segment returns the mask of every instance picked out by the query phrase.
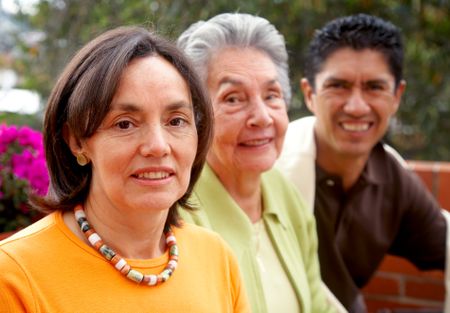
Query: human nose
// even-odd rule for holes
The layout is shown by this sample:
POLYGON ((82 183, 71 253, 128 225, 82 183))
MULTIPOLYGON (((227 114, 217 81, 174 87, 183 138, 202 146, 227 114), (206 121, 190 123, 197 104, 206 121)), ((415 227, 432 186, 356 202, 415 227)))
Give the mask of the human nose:
POLYGON ((250 109, 250 116, 247 123, 249 127, 266 127, 272 124, 273 122, 272 117, 270 113, 270 109, 269 109, 264 101, 260 98, 254 100, 254 102, 250 109))
POLYGON ((141 139, 140 151, 143 156, 162 157, 170 153, 170 146, 167 139, 164 131, 162 127, 158 125, 159 126, 154 126, 146 127, 142 130, 141 139))
POLYGON ((361 116, 366 114, 370 112, 370 107, 368 103, 364 97, 363 93, 361 89, 354 87, 344 107, 344 111, 348 114, 356 116, 361 116))

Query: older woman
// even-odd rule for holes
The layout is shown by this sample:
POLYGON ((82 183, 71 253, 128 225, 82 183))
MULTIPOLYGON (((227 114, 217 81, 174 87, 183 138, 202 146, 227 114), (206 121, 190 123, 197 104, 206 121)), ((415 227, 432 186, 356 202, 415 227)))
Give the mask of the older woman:
POLYGON ((201 171, 211 134, 212 112, 200 84, 188 63, 175 46, 141 28, 120 28, 102 34, 79 51, 68 65, 54 88, 47 107, 44 129, 46 153, 51 179, 51 196, 34 200, 36 206, 54 212, 0 244, 0 309, 4 312, 249 312, 237 265, 229 250, 218 236, 193 225, 179 226, 177 205, 184 206, 201 171))
POLYGON ((191 59, 199 71, 212 99, 215 121, 215 131, 212 146, 207 156, 207 164, 194 190, 192 202, 202 208, 197 212, 187 212, 183 215, 186 220, 215 230, 229 243, 237 256, 254 312, 327 312, 332 309, 325 300, 322 288, 317 255, 317 242, 313 217, 305 208, 294 187, 272 168, 281 150, 288 121, 286 106, 291 96, 288 77, 287 54, 283 37, 268 21, 262 18, 245 14, 221 14, 208 20, 195 23, 179 37, 178 44, 191 59))

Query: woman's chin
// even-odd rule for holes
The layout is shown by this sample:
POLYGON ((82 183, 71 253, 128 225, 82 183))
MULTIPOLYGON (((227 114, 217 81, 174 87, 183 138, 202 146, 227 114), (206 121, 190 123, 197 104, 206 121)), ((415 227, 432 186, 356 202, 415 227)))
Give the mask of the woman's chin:
POLYGON ((273 158, 258 158, 258 160, 254 160, 251 162, 246 162, 246 164, 242 164, 240 170, 244 172, 250 172, 257 173, 261 174, 268 171, 273 168, 273 167, 275 163, 275 159, 273 158))

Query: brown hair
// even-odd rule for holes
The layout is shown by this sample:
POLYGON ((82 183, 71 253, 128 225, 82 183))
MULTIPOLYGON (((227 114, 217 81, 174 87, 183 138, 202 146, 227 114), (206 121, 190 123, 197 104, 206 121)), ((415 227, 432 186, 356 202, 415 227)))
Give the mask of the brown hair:
POLYGON ((178 225, 177 204, 186 208, 191 208, 187 201, 203 167, 212 134, 212 111, 209 98, 205 92, 200 81, 186 57, 170 42, 140 27, 120 27, 106 32, 94 39, 82 48, 67 65, 52 91, 46 109, 44 123, 44 143, 50 178, 49 194, 45 198, 32 197, 31 201, 34 206, 43 211, 70 210, 78 203, 84 203, 88 194, 92 177, 91 164, 81 167, 77 163, 64 137, 64 130, 66 126, 78 141, 91 137, 98 128, 110 109, 110 104, 118 86, 122 73, 130 61, 136 58, 157 55, 169 61, 178 71, 189 86, 193 103, 198 139, 198 146, 187 191, 170 209, 166 225, 178 225))

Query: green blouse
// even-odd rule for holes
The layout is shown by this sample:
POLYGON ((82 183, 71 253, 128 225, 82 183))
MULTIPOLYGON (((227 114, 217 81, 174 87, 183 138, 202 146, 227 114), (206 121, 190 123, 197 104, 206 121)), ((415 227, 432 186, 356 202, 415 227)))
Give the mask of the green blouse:
MULTIPOLYGON (((317 252, 317 241, 314 217, 305 207, 295 187, 289 182, 276 170, 272 169, 261 176, 261 186, 263 205, 263 219, 274 248, 296 295, 301 312, 334 312, 326 300, 321 285, 320 271, 317 252)), ((181 215, 184 220, 213 230, 220 234, 230 245, 238 260, 253 312, 258 313, 267 313, 267 309, 260 271, 258 267, 255 247, 252 242, 253 228, 251 221, 228 193, 218 178, 209 166, 206 164, 189 202, 200 209, 193 212, 181 210, 181 215)))

